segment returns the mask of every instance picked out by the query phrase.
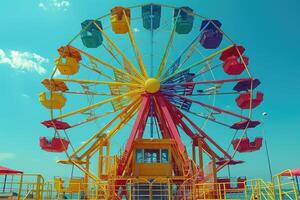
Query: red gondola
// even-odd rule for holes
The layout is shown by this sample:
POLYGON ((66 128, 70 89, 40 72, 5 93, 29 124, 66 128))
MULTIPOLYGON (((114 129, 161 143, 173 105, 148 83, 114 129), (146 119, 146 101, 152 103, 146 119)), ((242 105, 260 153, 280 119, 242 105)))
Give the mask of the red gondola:
POLYGON ((263 138, 257 137, 259 138, 255 138, 254 141, 250 142, 249 138, 245 138, 233 140, 232 143, 233 147, 239 152, 242 153, 247 152, 251 152, 259 150, 262 146, 262 142, 263 138))
POLYGON ((225 165, 223 164, 230 165, 234 165, 244 163, 244 161, 238 160, 229 160, 231 161, 224 159, 222 159, 216 162, 217 165, 225 165))
POLYGON ((68 123, 60 121, 54 120, 46 120, 48 121, 43 121, 42 124, 46 126, 48 128, 54 128, 58 130, 65 130, 71 127, 68 123))
POLYGON ((249 128, 254 128, 260 124, 260 122, 259 121, 255 121, 248 120, 244 121, 238 122, 232 125, 231 127, 232 129, 241 130, 249 128))
POLYGON ((263 100, 263 93, 257 91, 256 98, 251 99, 251 93, 245 93, 241 94, 237 97, 235 101, 236 101, 237 105, 242 109, 249 109, 250 107, 253 108, 258 107, 256 106, 260 105, 263 100))
POLYGON ((48 90, 55 91, 60 91, 64 92, 68 90, 68 88, 64 81, 59 80, 55 79, 44 79, 42 82, 42 83, 48 90))
POLYGON ((245 66, 247 66, 249 61, 249 58, 244 56, 242 56, 242 58, 239 56, 229 56, 225 61, 223 65, 224 72, 230 75, 238 75, 242 73, 245 69, 245 66))
POLYGON ((48 139, 45 137, 40 137, 39 142, 40 140, 40 147, 44 150, 48 152, 62 152, 66 150, 67 150, 69 143, 70 142, 65 139, 58 138, 56 137, 51 138, 53 139, 48 139))
POLYGON ((65 58, 66 57, 71 57, 73 58, 78 62, 82 60, 82 58, 79 51, 77 49, 70 45, 66 45, 68 46, 63 46, 58 49, 58 51, 60 55, 61 56, 65 58))
POLYGON ((220 59, 220 60, 224 61, 228 58, 232 56, 234 56, 238 57, 244 53, 245 49, 243 46, 232 46, 232 47, 226 50, 221 54, 220 59))

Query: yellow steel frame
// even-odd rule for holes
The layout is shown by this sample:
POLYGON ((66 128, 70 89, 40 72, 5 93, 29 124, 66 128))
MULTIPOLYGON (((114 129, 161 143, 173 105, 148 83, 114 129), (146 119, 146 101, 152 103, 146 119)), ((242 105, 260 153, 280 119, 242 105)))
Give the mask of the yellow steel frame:
MULTIPOLYGON (((102 64, 102 65, 107 67, 124 75, 125 76, 129 77, 136 82, 141 83, 143 83, 143 79, 139 78, 136 77, 130 74, 130 72, 127 73, 122 70, 119 69, 102 60, 91 55, 85 52, 80 49, 73 47, 75 49, 81 53, 82 54, 86 56, 90 59, 99 63, 102 64)), ((112 40, 111 42, 113 43, 112 40)))
POLYGON ((148 77, 148 74, 145 67, 142 57, 140 53, 140 51, 136 43, 135 38, 130 25, 129 22, 128 18, 125 12, 125 10, 123 10, 123 15, 124 13, 126 23, 128 27, 128 34, 132 45, 135 52, 138 63, 141 71, 145 79, 149 78, 148 77))
POLYGON ((177 16, 171 32, 170 37, 167 44, 162 60, 158 69, 158 71, 156 77, 157 78, 159 78, 161 75, 164 69, 167 62, 168 57, 175 35, 176 26, 179 14, 181 13, 179 12, 178 16, 177 16))
MULTIPOLYGON (((122 57, 126 63, 128 63, 131 70, 141 79, 145 81, 145 77, 143 76, 142 75, 130 61, 127 57, 121 50, 111 39, 103 30, 98 24, 94 22, 94 24, 99 30, 107 40, 116 50, 122 57)), ((131 73, 131 71, 126 71, 129 73, 131 73)))

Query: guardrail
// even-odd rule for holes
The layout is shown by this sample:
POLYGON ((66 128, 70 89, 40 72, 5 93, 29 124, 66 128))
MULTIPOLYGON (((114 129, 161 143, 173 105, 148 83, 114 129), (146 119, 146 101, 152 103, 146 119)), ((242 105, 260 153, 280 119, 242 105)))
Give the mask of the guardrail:
POLYGON ((185 177, 177 178, 158 178, 150 180, 143 178, 114 178, 95 183, 84 184, 84 178, 74 178, 67 181, 62 179, 57 179, 50 182, 45 182, 42 176, 38 174, 34 174, 12 175, 10 179, 5 183, 6 187, 0 181, 0 187, 5 188, 3 192, 7 192, 15 196, 18 200, 23 199, 37 200, 48 199, 89 199, 122 199, 121 196, 130 200, 147 199, 152 200, 171 200, 210 199, 227 199, 272 200, 299 200, 299 196, 293 176, 284 179, 281 175, 283 171, 273 177, 272 183, 267 183, 260 179, 248 180, 244 182, 205 183, 197 183, 193 180, 186 181, 185 177))

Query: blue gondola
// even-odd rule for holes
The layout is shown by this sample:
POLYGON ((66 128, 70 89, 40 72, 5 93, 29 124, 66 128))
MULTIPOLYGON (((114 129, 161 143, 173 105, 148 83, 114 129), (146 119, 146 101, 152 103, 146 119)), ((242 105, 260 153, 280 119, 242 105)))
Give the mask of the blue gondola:
POLYGON ((217 20, 203 20, 200 30, 202 31, 200 42, 204 48, 209 49, 213 49, 218 48, 221 43, 223 38, 223 34, 222 33, 219 29, 220 28, 222 24, 217 20))
POLYGON ((192 13, 193 11, 191 8, 187 7, 181 7, 179 8, 175 8, 174 13, 174 22, 176 22, 176 32, 179 34, 185 34, 189 33, 192 29, 194 20, 194 16, 189 13, 192 13))
POLYGON ((156 5, 151 4, 143 6, 142 7, 142 13, 143 23, 143 27, 148 30, 154 30, 158 28, 159 28, 160 24, 161 12, 161 7, 160 5, 156 5))
MULTIPOLYGON (((82 28, 83 30, 81 33, 81 39, 84 45, 85 46, 89 48, 96 48, 100 46, 102 44, 103 40, 102 34, 97 26, 92 22, 94 20, 85 20, 85 21, 81 23, 82 28)), ((95 22, 102 30, 102 25, 100 21, 95 21, 95 22)))

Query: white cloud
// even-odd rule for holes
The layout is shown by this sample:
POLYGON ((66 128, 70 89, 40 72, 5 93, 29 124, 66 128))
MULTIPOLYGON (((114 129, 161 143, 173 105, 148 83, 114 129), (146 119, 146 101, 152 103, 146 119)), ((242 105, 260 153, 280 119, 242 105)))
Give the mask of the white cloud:
POLYGON ((13 153, 3 152, 1 153, 0 154, 0 161, 9 160, 14 159, 16 156, 17 155, 13 153))
POLYGON ((70 0, 44 0, 39 2, 38 7, 42 8, 44 10, 50 9, 50 8, 59 10, 63 10, 66 11, 70 6, 71 5, 70 0))
POLYGON ((8 53, 4 52, 4 50, 0 49, 0 64, 8 64, 11 68, 25 72, 26 71, 32 72, 36 72, 40 74, 44 74, 47 70, 41 65, 49 63, 49 60, 35 53, 28 52, 24 52, 13 50, 8 53))

